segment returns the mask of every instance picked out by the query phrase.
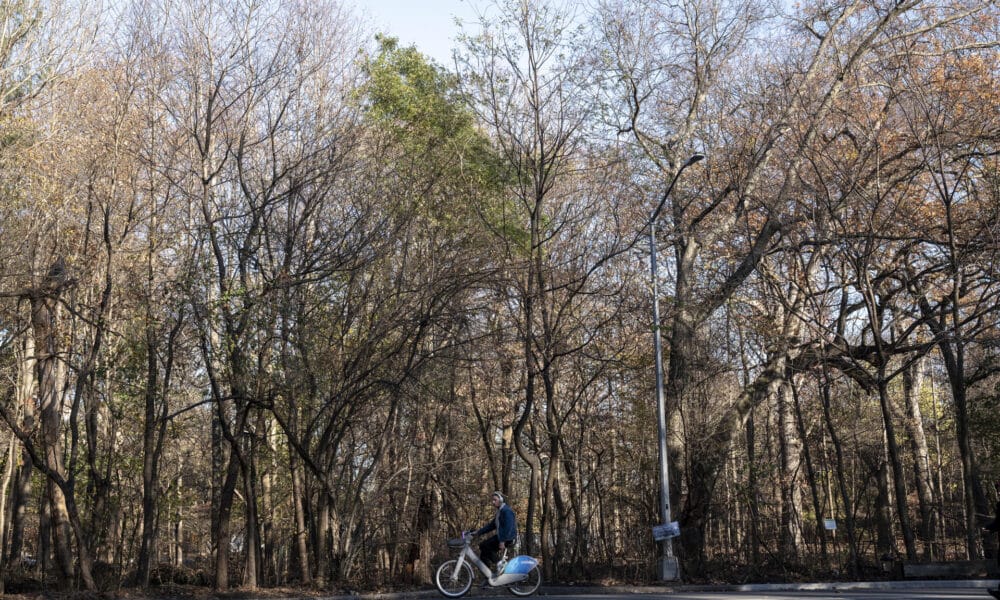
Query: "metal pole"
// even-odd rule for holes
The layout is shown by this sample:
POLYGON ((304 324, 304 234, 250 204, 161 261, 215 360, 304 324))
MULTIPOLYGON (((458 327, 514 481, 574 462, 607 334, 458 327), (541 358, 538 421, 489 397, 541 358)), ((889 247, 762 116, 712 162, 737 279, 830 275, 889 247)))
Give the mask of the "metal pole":
MULTIPOLYGON (((663 525, 671 523, 671 510, 669 496, 669 469, 664 381, 662 358, 662 348, 660 330, 656 233, 656 220, 680 175, 689 166, 703 159, 704 155, 695 153, 680 167, 668 186, 658 206, 651 214, 649 221, 650 265, 651 283, 653 299, 653 332, 658 434, 660 489, 659 500, 660 516, 663 525)), ((660 570, 661 580, 670 581, 679 579, 680 575, 679 563, 673 553, 672 539, 668 538, 662 541, 662 554, 660 558, 660 570)))

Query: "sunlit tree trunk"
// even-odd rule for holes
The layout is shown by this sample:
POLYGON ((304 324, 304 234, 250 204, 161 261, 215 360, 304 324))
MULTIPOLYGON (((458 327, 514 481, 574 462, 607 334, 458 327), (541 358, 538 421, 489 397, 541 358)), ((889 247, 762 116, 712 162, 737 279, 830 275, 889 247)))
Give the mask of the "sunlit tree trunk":
MULTIPOLYGON (((59 326, 60 322, 59 298, 71 282, 64 260, 58 257, 53 263, 40 286, 29 294, 36 359, 35 369, 37 382, 40 425, 40 455, 46 477, 46 499, 49 509, 49 529, 57 574, 62 587, 68 587, 75 574, 74 563, 79 564, 80 576, 88 590, 97 589, 91 574, 92 567, 90 552, 73 496, 66 494, 73 489, 68 485, 66 469, 63 460, 63 375, 60 359, 63 350, 60 346, 59 326), (72 542, 73 535, 77 540, 77 552, 75 561, 72 542)), ((26 438, 22 438, 22 443, 32 443, 26 438)))
MULTIPOLYGON (((8 564, 17 564, 21 561, 27 510, 31 498, 32 458, 27 449, 18 444, 20 456, 16 463, 11 504, 10 530, 7 557, 8 564)), ((36 421, 36 393, 34 336, 24 336, 20 347, 17 376, 16 408, 20 411, 19 421, 24 431, 33 431, 36 421)))
POLYGON ((778 391, 779 453, 781 468, 780 488, 782 501, 781 505, 782 555, 788 559, 798 561, 803 543, 801 525, 802 517, 802 503, 800 479, 802 468, 802 443, 796 423, 794 400, 792 396, 791 382, 786 380, 778 391))
POLYGON ((920 519, 920 528, 923 545, 923 554, 926 559, 934 559, 936 551, 935 545, 937 526, 937 514, 934 502, 930 464, 930 455, 923 425, 921 402, 924 375, 925 359, 921 358, 915 361, 903 373, 903 387, 906 410, 904 424, 914 466, 914 475, 918 498, 920 519))

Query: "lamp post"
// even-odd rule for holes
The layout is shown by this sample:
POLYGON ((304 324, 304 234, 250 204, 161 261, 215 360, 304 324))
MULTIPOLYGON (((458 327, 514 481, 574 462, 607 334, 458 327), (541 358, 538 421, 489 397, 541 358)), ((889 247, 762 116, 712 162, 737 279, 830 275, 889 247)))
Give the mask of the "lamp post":
MULTIPOLYGON (((651 214, 649 220, 650 267, 653 301, 653 332, 658 433, 660 484, 660 493, 659 502, 661 525, 666 526, 671 522, 671 512, 669 496, 669 483, 666 415, 660 329, 658 288, 657 284, 658 276, 656 245, 656 221, 680 175, 689 166, 705 158, 704 154, 694 154, 680 167, 670 182, 657 207, 651 214)), ((672 539, 666 536, 662 541, 662 554, 660 558, 660 569, 661 579, 665 581, 680 579, 679 563, 673 553, 672 539)))

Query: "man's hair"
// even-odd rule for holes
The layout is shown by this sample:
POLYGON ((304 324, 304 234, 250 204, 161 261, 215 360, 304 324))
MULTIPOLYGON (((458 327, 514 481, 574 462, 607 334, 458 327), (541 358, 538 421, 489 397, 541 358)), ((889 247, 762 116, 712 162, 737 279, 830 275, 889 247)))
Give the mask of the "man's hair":
POLYGON ((501 501, 501 503, 505 503, 505 499, 502 493, 498 491, 494 491, 492 495, 493 496, 498 497, 501 501))

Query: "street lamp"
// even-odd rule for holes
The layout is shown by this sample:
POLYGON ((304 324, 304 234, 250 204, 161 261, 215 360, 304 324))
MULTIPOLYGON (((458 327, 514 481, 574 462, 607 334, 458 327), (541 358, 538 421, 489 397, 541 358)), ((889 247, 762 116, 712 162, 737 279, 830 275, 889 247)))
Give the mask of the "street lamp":
MULTIPOLYGON (((660 493, 659 503, 661 522, 661 527, 668 527, 671 522, 671 511, 669 501, 669 480, 665 398, 661 340, 660 331, 656 244, 656 221, 679 177, 686 168, 706 157, 702 154, 695 153, 678 170, 670 182, 657 207, 651 214, 649 220, 650 267, 653 302, 653 332, 658 433, 659 451, 660 493)), ((661 579, 665 581, 680 579, 679 563, 673 553, 672 536, 664 533, 662 541, 663 548, 660 560, 660 569, 661 579)))

